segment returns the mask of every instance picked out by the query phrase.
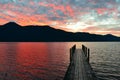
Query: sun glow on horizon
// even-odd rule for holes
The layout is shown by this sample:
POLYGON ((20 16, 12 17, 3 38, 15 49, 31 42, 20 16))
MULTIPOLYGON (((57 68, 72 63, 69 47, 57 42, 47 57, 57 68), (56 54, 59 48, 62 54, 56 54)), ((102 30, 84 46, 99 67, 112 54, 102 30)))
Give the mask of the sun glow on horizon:
POLYGON ((66 23, 66 28, 70 30, 72 31, 70 32, 79 32, 83 30, 81 29, 84 29, 88 27, 84 22, 78 22, 74 23, 66 23), (84 27, 83 28, 83 26, 84 26, 84 27))

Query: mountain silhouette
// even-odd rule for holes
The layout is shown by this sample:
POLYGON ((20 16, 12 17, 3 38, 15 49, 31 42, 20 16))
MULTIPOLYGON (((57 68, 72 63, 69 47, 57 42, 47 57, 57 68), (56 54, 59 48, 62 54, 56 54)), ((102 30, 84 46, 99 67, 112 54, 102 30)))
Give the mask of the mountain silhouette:
POLYGON ((74 33, 70 32, 66 32, 62 30, 52 28, 49 26, 24 26, 24 27, 17 24, 13 22, 11 22, 4 25, 1 25, 0 28, 0 41, 3 42, 16 42, 29 41, 31 41, 29 42, 34 41, 50 42, 55 41, 55 42, 58 41, 56 42, 61 41, 61 42, 64 41, 62 42, 67 41, 120 41, 120 37, 117 37, 110 34, 104 35, 100 35, 87 33, 81 32, 74 33))

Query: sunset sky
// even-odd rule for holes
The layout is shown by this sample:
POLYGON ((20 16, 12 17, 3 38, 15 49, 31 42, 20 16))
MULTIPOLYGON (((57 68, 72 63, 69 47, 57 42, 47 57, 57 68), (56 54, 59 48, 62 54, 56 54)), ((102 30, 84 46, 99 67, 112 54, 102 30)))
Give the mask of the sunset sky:
POLYGON ((78 32, 88 32, 98 34, 110 34, 110 33, 115 35, 120 36, 120 0, 0 0, 0 25, 2 25, 8 22, 13 21, 23 26, 28 25, 49 25, 52 27, 65 30, 67 31, 78 32))

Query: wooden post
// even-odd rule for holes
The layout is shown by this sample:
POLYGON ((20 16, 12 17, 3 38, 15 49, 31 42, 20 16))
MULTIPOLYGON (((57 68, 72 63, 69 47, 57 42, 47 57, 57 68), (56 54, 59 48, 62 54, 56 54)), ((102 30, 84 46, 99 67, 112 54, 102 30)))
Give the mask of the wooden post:
POLYGON ((83 47, 84 47, 82 44, 82 49, 83 51, 83 47))
POLYGON ((86 58, 88 55, 88 48, 86 46, 86 58))
POLYGON ((85 50, 86 58, 87 56, 87 48, 86 46, 85 50))
POLYGON ((70 47, 70 64, 73 64, 73 62, 74 58, 73 60, 74 56, 73 58, 75 52, 76 46, 75 44, 71 49, 70 47))
POLYGON ((86 57, 86 47, 84 45, 84 53, 86 57))
POLYGON ((82 52, 84 47, 82 44, 82 52))
POLYGON ((86 46, 84 52, 86 58, 86 46))
POLYGON ((83 44, 82 47, 83 52, 85 52, 85 46, 83 44))
POLYGON ((84 47, 84 53, 85 51, 85 45, 84 47))
POLYGON ((88 62, 90 62, 90 49, 88 49, 88 62))
POLYGON ((70 47, 70 65, 72 61, 72 49, 70 47))
POLYGON ((75 44, 72 48, 73 50, 73 54, 75 52, 76 46, 75 44))
POLYGON ((72 48, 72 66, 73 64, 74 60, 73 62, 74 58, 74 45, 72 48))

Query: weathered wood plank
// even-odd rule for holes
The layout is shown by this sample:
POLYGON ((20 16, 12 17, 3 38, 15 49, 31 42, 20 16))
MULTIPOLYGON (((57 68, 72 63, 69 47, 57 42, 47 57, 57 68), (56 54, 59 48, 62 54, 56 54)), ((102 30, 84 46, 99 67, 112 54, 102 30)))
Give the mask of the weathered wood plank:
POLYGON ((88 80, 88 75, 87 77, 86 69, 84 61, 84 56, 83 58, 82 50, 81 49, 77 49, 75 55, 76 59, 75 57, 75 76, 74 80, 88 80))

